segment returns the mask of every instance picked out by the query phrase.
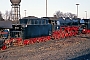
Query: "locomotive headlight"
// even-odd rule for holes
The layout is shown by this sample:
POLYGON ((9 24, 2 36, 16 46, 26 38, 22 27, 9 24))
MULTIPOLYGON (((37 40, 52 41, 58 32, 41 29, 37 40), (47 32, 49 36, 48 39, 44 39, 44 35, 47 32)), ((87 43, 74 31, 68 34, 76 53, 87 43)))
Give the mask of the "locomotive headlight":
POLYGON ((26 24, 22 24, 23 29, 24 28, 28 26, 26 24))
POLYGON ((59 28, 57 25, 57 30, 59 28))
POLYGON ((26 26, 27 28, 27 25, 26 26))
POLYGON ((86 31, 84 28, 83 31, 86 31))

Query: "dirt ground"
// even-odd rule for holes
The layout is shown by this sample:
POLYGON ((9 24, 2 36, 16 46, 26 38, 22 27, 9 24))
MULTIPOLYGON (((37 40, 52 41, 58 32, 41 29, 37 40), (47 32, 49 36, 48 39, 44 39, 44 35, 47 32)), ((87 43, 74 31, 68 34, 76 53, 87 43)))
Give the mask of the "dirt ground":
POLYGON ((72 60, 72 59, 77 57, 83 55, 90 53, 90 34, 84 35, 85 34, 81 35, 78 35, 74 37, 66 38, 58 40, 51 40, 46 42, 31 44, 31 45, 16 47, 11 47, 3 51, 0 51, 0 60, 72 60))

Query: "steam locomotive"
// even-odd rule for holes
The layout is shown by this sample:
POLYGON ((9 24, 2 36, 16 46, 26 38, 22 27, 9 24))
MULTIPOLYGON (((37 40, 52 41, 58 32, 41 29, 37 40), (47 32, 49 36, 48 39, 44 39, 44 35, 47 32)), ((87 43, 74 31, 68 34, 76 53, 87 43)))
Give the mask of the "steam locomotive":
MULTIPOLYGON (((47 41, 53 39, 59 39, 68 37, 75 36, 75 35, 85 33, 83 34, 88 33, 90 33, 90 19, 75 19, 65 18, 65 19, 61 17, 61 18, 58 19, 54 17, 45 17, 39 18, 33 17, 35 18, 25 17, 27 18, 23 18, 18 21, 21 23, 17 24, 10 24, 11 26, 8 31, 8 34, 3 34, 4 37, 7 37, 3 40, 4 41, 0 40, 0 46, 2 49, 6 49, 8 47, 5 45, 10 45, 14 43, 28 45, 26 44, 30 44, 38 42, 42 42, 47 41), (9 36, 9 40, 8 38, 9 36)), ((4 30, 6 29, 4 26, 4 30)), ((3 28, 2 26, 1 28, 3 28)))

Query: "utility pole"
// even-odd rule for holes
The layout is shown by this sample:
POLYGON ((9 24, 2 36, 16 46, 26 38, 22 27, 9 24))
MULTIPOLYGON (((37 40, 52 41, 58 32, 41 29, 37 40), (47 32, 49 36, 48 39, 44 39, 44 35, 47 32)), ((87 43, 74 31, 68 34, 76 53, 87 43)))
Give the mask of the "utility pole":
POLYGON ((24 10, 25 12, 25 18, 26 16, 26 10, 24 10))
POLYGON ((46 18, 47 16, 47 0, 46 1, 46 18))
POLYGON ((80 4, 76 4, 77 6, 77 19, 78 17, 78 5, 80 4))
POLYGON ((87 18, 87 11, 85 11, 86 15, 86 20, 87 18))

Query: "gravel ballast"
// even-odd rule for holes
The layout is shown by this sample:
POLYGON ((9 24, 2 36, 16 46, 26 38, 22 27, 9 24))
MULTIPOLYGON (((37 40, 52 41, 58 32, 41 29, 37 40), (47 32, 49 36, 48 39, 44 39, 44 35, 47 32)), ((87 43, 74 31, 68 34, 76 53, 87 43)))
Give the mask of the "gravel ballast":
POLYGON ((90 37, 89 39, 90 35, 88 34, 86 35, 82 34, 84 35, 79 36, 81 35, 78 35, 74 37, 66 38, 58 40, 51 40, 46 42, 38 43, 33 44, 25 46, 13 47, 11 47, 3 51, 0 51, 0 60, 67 60, 75 58, 79 56, 80 56, 90 53, 90 37))

